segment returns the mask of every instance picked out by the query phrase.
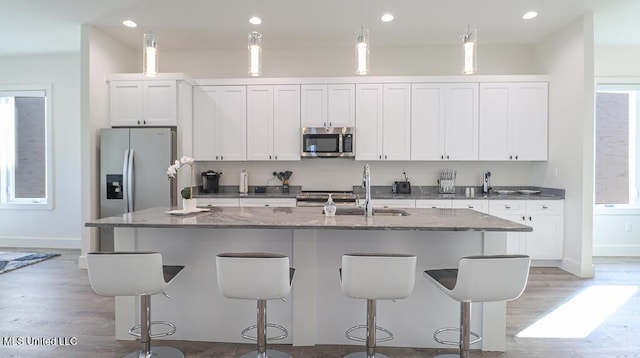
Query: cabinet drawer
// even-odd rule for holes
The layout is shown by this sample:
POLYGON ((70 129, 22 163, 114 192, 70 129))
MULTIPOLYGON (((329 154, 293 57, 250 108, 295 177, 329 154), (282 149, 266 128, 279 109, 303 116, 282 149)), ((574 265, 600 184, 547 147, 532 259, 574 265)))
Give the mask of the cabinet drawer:
POLYGON ((452 200, 432 199, 417 199, 416 202, 416 208, 452 208, 452 200))
POLYGON ((467 208, 475 210, 484 213, 488 213, 488 200, 452 200, 452 208, 467 208))
POLYGON ((526 202, 527 214, 563 214, 564 208, 564 201, 560 200, 532 200, 526 202))
MULTIPOLYGON (((374 208, 400 208, 398 209, 407 208, 416 208, 415 200, 405 199, 372 199, 372 204, 374 208)), ((364 202, 361 198, 360 203, 364 205, 364 202)))
POLYGON ((240 207, 296 207, 296 198, 240 198, 239 203, 240 207))
POLYGON ((200 207, 239 207, 239 198, 197 198, 197 206, 200 207))
POLYGON ((509 214, 524 213, 526 201, 520 200, 490 200, 489 203, 489 213, 494 215, 503 214, 509 214))

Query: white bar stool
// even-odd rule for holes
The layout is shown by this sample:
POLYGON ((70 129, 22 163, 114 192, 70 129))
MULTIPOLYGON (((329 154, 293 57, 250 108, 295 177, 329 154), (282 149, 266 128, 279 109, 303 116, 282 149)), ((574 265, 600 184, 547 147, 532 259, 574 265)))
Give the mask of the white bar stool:
POLYGON ((361 342, 366 342, 366 352, 358 352, 349 354, 344 357, 357 358, 361 357, 372 358, 389 358, 385 354, 375 353, 376 343, 392 340, 394 335, 388 330, 382 327, 376 326, 376 301, 381 299, 392 300, 402 299, 408 297, 414 289, 416 266, 416 256, 408 254, 351 253, 342 255, 342 266, 340 273, 342 292, 350 298, 367 299, 367 325, 355 325, 346 331, 346 338, 361 342), (366 329, 366 338, 354 336, 352 332, 359 329, 366 329), (376 340, 376 329, 383 332, 388 336, 376 340))
POLYGON ((216 256, 216 266, 218 287, 226 298, 257 300, 257 324, 244 329, 241 333, 241 337, 257 342, 257 351, 244 354, 241 358, 290 358, 288 354, 277 350, 267 349, 267 341, 279 340, 288 337, 288 331, 281 325, 267 323, 267 313, 266 300, 285 299, 289 294, 295 270, 289 267, 289 258, 283 255, 266 253, 221 253, 216 256), (267 337, 267 327, 279 329, 283 334, 273 337, 267 337), (254 329, 258 330, 256 337, 250 336, 246 333, 254 329))
POLYGON ((154 252, 95 252, 86 254, 89 280, 92 288, 97 294, 107 296, 139 296, 141 304, 141 324, 135 326, 129 330, 129 334, 140 338, 141 347, 139 351, 128 354, 125 358, 184 358, 183 353, 174 347, 157 346, 151 347, 151 338, 173 335, 176 331, 176 327, 172 323, 164 321, 151 321, 150 310, 150 296, 161 293, 169 297, 164 291, 172 281, 182 270, 185 266, 173 266, 163 265, 161 254, 154 252), (170 331, 156 334, 151 334, 151 327, 156 324, 169 326, 170 331))
POLYGON ((449 296, 460 303, 460 328, 444 328, 437 330, 434 334, 434 340, 442 344, 459 346, 459 354, 450 354, 440 355, 436 357, 455 357, 468 358, 471 345, 479 342, 483 339, 476 333, 470 330, 471 302, 490 302, 514 300, 520 296, 524 290, 528 279, 530 263, 530 257, 525 255, 494 255, 492 256, 471 256, 462 258, 459 262, 457 269, 438 269, 424 271, 424 276, 429 279, 439 288, 449 296), (452 331, 459 332, 459 342, 441 339, 437 336, 444 331, 452 331), (472 342, 471 335, 475 338, 472 342))

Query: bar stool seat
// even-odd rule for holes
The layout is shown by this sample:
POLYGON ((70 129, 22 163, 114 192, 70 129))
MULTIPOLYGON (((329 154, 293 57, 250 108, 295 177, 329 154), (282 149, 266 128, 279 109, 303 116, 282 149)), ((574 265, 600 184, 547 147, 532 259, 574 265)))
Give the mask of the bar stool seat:
POLYGON ((424 271, 424 276, 434 283, 441 290, 453 299, 460 302, 460 328, 446 328, 438 329, 434 334, 434 340, 441 344, 456 345, 460 348, 459 354, 440 355, 436 357, 458 357, 465 358, 469 357, 470 346, 481 341, 481 336, 470 330, 471 302, 486 302, 509 301, 518 298, 524 290, 528 279, 530 263, 530 257, 525 255, 495 255, 491 256, 470 256, 459 259, 458 269, 438 269, 424 271), (448 331, 459 332, 459 342, 439 339, 439 334, 448 331), (472 342, 471 337, 475 338, 472 342))
POLYGON ((139 296, 141 304, 141 323, 130 329, 129 333, 139 338, 142 346, 139 351, 128 354, 125 358, 184 358, 183 353, 176 348, 161 346, 151 346, 151 338, 173 335, 176 331, 176 327, 172 323, 164 321, 151 321, 150 310, 150 296, 161 293, 168 297, 165 291, 177 275, 183 270, 185 266, 171 266, 162 264, 162 255, 156 252, 94 252, 86 254, 89 280, 92 288, 97 294, 105 296, 139 296), (170 330, 166 332, 154 334, 150 330, 153 325, 161 325, 168 326, 170 330))
POLYGON ((342 255, 342 267, 340 271, 342 292, 350 298, 367 299, 367 325, 355 325, 346 331, 346 338, 366 343, 366 352, 357 352, 344 356, 350 358, 362 357, 371 358, 389 358, 385 355, 375 352, 376 342, 383 342, 393 339, 393 334, 388 330, 376 325, 376 301, 381 299, 392 300, 407 298, 413 290, 415 281, 416 261, 416 256, 408 254, 352 253, 342 255), (366 330, 366 338, 354 336, 353 332, 362 329, 366 330), (386 333, 386 337, 376 339, 376 330, 386 333))
POLYGON ((274 358, 289 357, 291 356, 278 350, 267 349, 267 341, 280 340, 288 337, 288 332, 282 325, 267 323, 267 310, 266 301, 278 299, 284 300, 290 292, 295 270, 289 267, 289 258, 283 255, 267 253, 221 253, 216 256, 217 283, 222 294, 227 298, 257 300, 257 324, 244 329, 241 333, 241 337, 257 342, 257 350, 240 356, 244 358, 274 358), (275 328, 283 333, 276 336, 267 337, 267 328, 275 328), (257 336, 249 336, 248 331, 257 330, 257 336))

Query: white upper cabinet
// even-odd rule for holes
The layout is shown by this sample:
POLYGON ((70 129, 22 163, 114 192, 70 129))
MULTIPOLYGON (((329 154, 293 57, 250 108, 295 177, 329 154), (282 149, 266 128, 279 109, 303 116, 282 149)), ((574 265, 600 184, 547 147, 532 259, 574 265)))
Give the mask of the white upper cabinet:
POLYGON ((176 80, 143 80, 129 81, 111 80, 109 84, 110 107, 109 118, 112 127, 125 126, 178 126, 178 88, 176 80))
POLYGON ((235 161, 246 160, 246 122, 247 118, 246 111, 246 86, 199 86, 194 91, 193 151, 195 160, 202 160, 211 161, 216 160, 235 161))
POLYGON ((411 89, 410 84, 357 84, 356 89, 357 104, 356 109, 356 160, 410 160, 411 126, 411 89))
POLYGON ((353 127, 355 123, 355 84, 335 84, 333 85, 301 85, 301 127, 353 127))
POLYGON ((247 160, 263 161, 268 160, 300 160, 300 85, 257 85, 247 87, 247 160))
POLYGON ((478 83, 453 83, 449 84, 431 83, 412 83, 411 98, 411 159, 416 160, 478 160, 478 83))
POLYGON ((479 138, 480 148, 479 159, 497 161, 511 160, 540 161, 547 160, 548 94, 548 84, 543 82, 517 83, 483 83, 480 87, 480 123, 479 138))

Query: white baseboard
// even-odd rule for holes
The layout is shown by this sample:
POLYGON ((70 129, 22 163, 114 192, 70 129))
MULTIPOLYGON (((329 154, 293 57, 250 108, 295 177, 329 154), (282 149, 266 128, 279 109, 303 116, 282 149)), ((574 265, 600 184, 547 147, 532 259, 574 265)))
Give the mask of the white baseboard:
POLYGON ((38 237, 0 237, 0 247, 25 248, 43 248, 66 249, 81 249, 81 239, 79 238, 38 237))
POLYGON ((624 257, 640 257, 640 246, 636 245, 594 245, 593 250, 593 256, 601 256, 624 257))
POLYGON ((565 257, 561 262, 559 267, 564 270, 570 273, 583 278, 590 278, 594 277, 595 273, 595 268, 593 264, 584 264, 571 259, 565 257))

